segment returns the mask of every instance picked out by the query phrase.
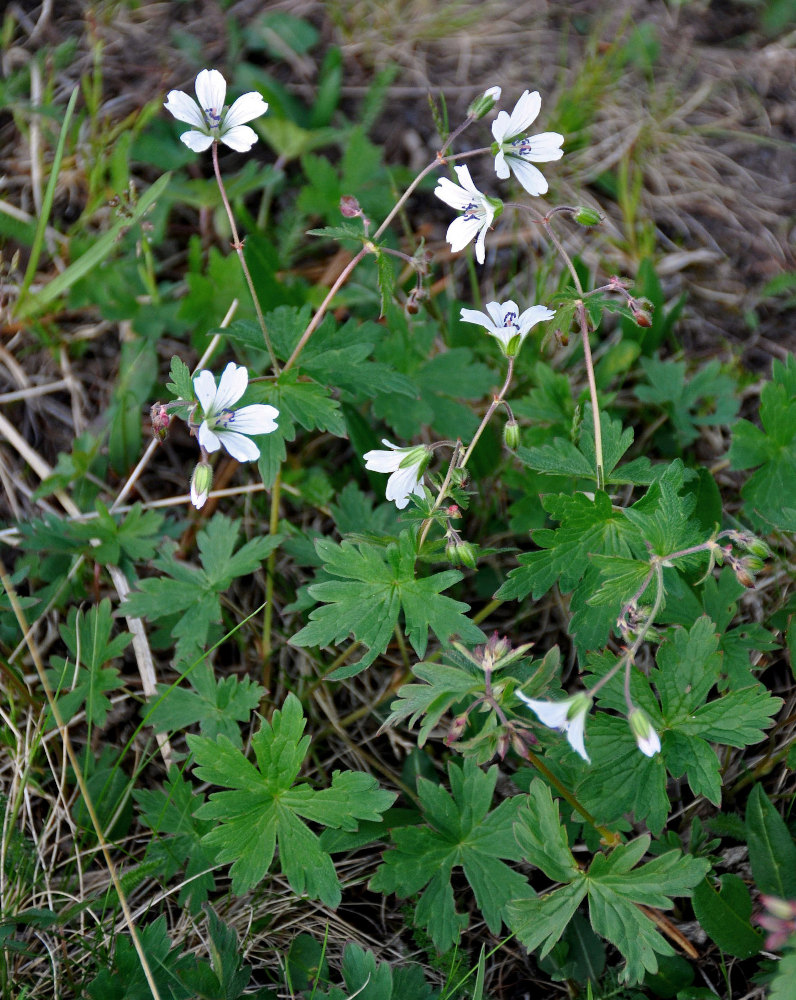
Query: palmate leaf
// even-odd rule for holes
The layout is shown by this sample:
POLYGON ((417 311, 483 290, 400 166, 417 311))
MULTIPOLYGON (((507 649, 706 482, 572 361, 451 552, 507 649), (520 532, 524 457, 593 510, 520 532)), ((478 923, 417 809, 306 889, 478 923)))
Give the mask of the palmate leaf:
POLYGON ((540 897, 513 900, 508 907, 508 924, 529 951, 540 947, 540 957, 546 956, 560 938, 580 902, 587 897, 591 924, 594 931, 615 945, 627 962, 620 979, 630 983, 640 982, 646 973, 658 971, 657 954, 670 955, 674 952, 657 931, 652 921, 639 909, 640 905, 669 910, 673 905, 671 896, 689 896, 710 867, 707 860, 684 856, 678 851, 671 851, 639 866, 649 846, 650 838, 646 836, 614 848, 609 854, 597 853, 587 873, 580 869, 569 849, 566 831, 561 825, 557 807, 547 786, 536 778, 530 788, 525 807, 519 811, 515 834, 526 859, 541 869, 552 881, 564 883, 561 887, 540 897))
POLYGON ((363 542, 353 544, 344 540, 340 545, 324 538, 316 541, 316 548, 326 574, 341 578, 315 583, 308 588, 309 595, 322 605, 311 612, 309 623, 289 640, 296 646, 321 646, 341 642, 351 634, 368 648, 359 663, 335 673, 333 677, 352 676, 369 666, 386 648, 402 611, 407 635, 417 655, 422 657, 426 650, 429 627, 443 643, 455 633, 466 642, 481 642, 485 636, 465 615, 468 605, 445 596, 441 592, 459 581, 462 574, 451 569, 425 578, 415 577, 415 544, 409 532, 404 530, 397 541, 383 548, 363 542))
POLYGON ((784 363, 775 360, 772 370, 772 380, 761 391, 759 416, 762 430, 747 420, 740 420, 734 425, 732 443, 728 456, 732 469, 756 469, 741 490, 746 506, 746 512, 759 525, 773 524, 785 530, 796 531, 795 505, 789 501, 784 506, 783 501, 796 495, 796 356, 790 354, 784 363))
MULTIPOLYGON (((625 718, 598 712, 586 727, 586 746, 592 758, 592 767, 582 769, 576 792, 581 802, 600 822, 612 824, 628 813, 633 813, 638 821, 645 821, 654 834, 662 829, 670 808, 666 791, 667 773, 676 779, 685 776, 693 792, 720 805, 722 788, 718 757, 712 743, 741 747, 759 742, 782 702, 757 683, 713 697, 723 666, 714 624, 704 615, 689 629, 672 629, 657 651, 656 667, 650 670, 648 679, 636 668, 631 672, 630 693, 632 702, 644 710, 661 738, 661 752, 650 759, 639 752, 625 718)), ((598 706, 627 715, 622 674, 611 679, 599 692, 598 706)), ((603 676, 616 662, 615 656, 590 657, 591 681, 603 676)), ((565 752, 555 748, 553 756, 565 752)))
POLYGON ((176 661, 192 661, 206 644, 211 626, 221 620, 220 594, 229 587, 233 579, 253 573, 281 541, 280 534, 252 539, 235 552, 239 528, 236 522, 217 513, 198 534, 197 541, 202 565, 200 569, 175 558, 176 545, 169 540, 164 543, 154 565, 164 575, 139 581, 122 606, 124 615, 147 618, 152 621, 176 616, 170 632, 177 640, 175 655, 176 661))
MULTIPOLYGON (((70 658, 52 657, 52 668, 47 673, 49 684, 56 694, 61 716, 68 720, 84 708, 89 725, 104 725, 111 706, 107 694, 121 686, 117 667, 105 667, 109 662, 119 658, 133 637, 127 631, 110 639, 113 624, 110 601, 105 599, 85 613, 73 607, 69 609, 67 621, 60 629, 61 635, 70 652, 70 658)), ((56 724, 50 715, 47 726, 56 724)))
POLYGON ((334 772, 330 789, 316 791, 305 783, 294 785, 309 748, 309 736, 302 736, 306 723, 299 700, 291 693, 269 723, 265 720, 250 741, 257 761, 253 764, 223 735, 214 740, 199 736, 188 736, 188 743, 196 761, 196 777, 231 790, 211 793, 209 800, 195 813, 198 819, 216 820, 215 828, 203 837, 203 843, 216 852, 216 862, 231 862, 232 888, 238 895, 248 891, 264 878, 272 863, 278 846, 281 869, 296 894, 306 893, 335 908, 341 900, 340 888, 331 857, 321 846, 318 836, 302 821, 307 819, 328 827, 356 831, 359 821, 377 822, 396 797, 394 793, 380 790, 373 776, 358 772, 334 772))
POLYGON ((471 759, 465 759, 462 766, 450 761, 448 767, 451 792, 424 778, 417 779, 418 794, 425 821, 423 826, 398 828, 392 831, 393 848, 385 852, 382 863, 370 884, 370 889, 406 897, 422 891, 415 913, 416 922, 427 929, 439 951, 446 951, 457 942, 460 931, 467 925, 467 916, 456 911, 450 874, 455 866, 462 868, 489 929, 497 935, 505 916, 508 900, 531 896, 531 891, 524 877, 501 860, 519 860, 519 849, 513 835, 513 827, 523 795, 507 799, 490 812, 498 771, 494 766, 484 773, 471 759))

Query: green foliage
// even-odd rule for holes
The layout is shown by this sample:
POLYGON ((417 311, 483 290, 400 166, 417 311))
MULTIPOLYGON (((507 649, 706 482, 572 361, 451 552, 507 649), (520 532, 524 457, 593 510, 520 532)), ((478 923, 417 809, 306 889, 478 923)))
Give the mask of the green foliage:
POLYGON ((253 573, 280 543, 282 536, 269 536, 253 539, 235 551, 239 528, 235 521, 217 513, 196 536, 202 568, 194 567, 176 559, 176 546, 168 541, 162 545, 160 554, 153 565, 163 576, 138 581, 137 589, 130 593, 123 606, 124 613, 129 616, 145 617, 152 621, 164 620, 176 642, 175 655, 177 661, 191 661, 203 651, 213 624, 221 620, 220 596, 236 578, 253 573))
POLYGON ((631 984, 642 980, 646 972, 656 973, 658 966, 657 955, 670 955, 674 952, 639 906, 672 909, 674 896, 689 896, 708 868, 708 862, 671 851, 639 866, 649 846, 649 837, 644 836, 616 847, 608 854, 597 852, 587 872, 581 869, 570 852, 566 830, 561 826, 557 808, 547 787, 538 779, 531 786, 526 806, 519 812, 516 830, 517 841, 527 861, 539 868, 553 882, 564 883, 561 887, 542 896, 516 900, 509 905, 509 925, 529 951, 541 946, 540 957, 549 953, 582 901, 588 899, 590 921, 595 932, 608 940, 620 951, 626 962, 620 979, 631 984))
POLYGON ((752 874, 759 891, 783 899, 796 899, 796 846, 787 826, 759 784, 755 785, 748 799, 745 818, 747 840, 752 874))
POLYGON ((333 907, 340 904, 340 887, 330 855, 323 850, 318 839, 303 819, 329 827, 355 831, 360 820, 376 822, 396 797, 393 793, 380 790, 371 775, 350 771, 334 771, 330 788, 315 791, 305 782, 295 783, 309 748, 309 737, 302 735, 306 724, 298 699, 291 693, 269 723, 265 719, 250 741, 258 763, 253 764, 222 734, 215 740, 200 736, 188 736, 188 743, 196 762, 196 777, 232 790, 216 792, 196 812, 197 818, 217 821, 212 830, 203 837, 203 843, 215 851, 218 863, 232 862, 232 888, 238 895, 255 886, 268 873, 278 844, 280 867, 297 896, 305 893, 333 907))
POLYGON ((747 515, 754 524, 763 525, 770 524, 788 531, 796 531, 796 508, 788 498, 792 498, 796 489, 796 357, 789 355, 785 363, 774 361, 772 368, 772 380, 763 387, 760 398, 760 428, 746 420, 738 420, 734 427, 732 443, 728 456, 732 469, 756 469, 741 489, 747 515))
POLYGON ((351 676, 365 669, 386 649, 402 611, 407 636, 418 656, 423 656, 427 645, 429 627, 443 643, 455 634, 470 643, 483 639, 483 634, 463 613, 469 607, 440 593, 463 578, 459 571, 449 570, 424 578, 417 578, 415 568, 417 554, 411 532, 403 531, 396 542, 391 542, 384 548, 362 542, 355 545, 345 541, 339 545, 327 539, 320 539, 314 544, 324 567, 323 579, 308 588, 309 595, 322 605, 310 613, 310 622, 290 640, 296 646, 322 646, 343 641, 350 633, 368 649, 357 665, 337 672, 336 677, 351 676))
POLYGON ((703 928, 722 951, 739 958, 747 958, 758 953, 763 943, 762 935, 751 926, 752 901, 749 891, 742 880, 734 874, 726 874, 721 877, 720 887, 717 891, 707 879, 697 886, 693 894, 693 905, 695 914, 703 928))
MULTIPOLYGON (((112 624, 110 600, 105 599, 85 613, 73 607, 69 609, 67 621, 59 630, 70 654, 70 658, 51 657, 52 668, 47 671, 47 679, 56 696, 57 706, 62 719, 70 719, 80 711, 85 711, 88 726, 104 726, 112 704, 106 695, 120 688, 120 679, 117 667, 105 667, 108 663, 119 658, 132 638, 129 633, 124 632, 111 639, 112 624)), ((54 726, 56 722, 51 713, 48 717, 48 726, 54 726)))
POLYGON ((513 834, 513 826, 522 800, 521 796, 503 800, 496 809, 490 810, 498 774, 496 766, 483 773, 472 760, 465 760, 462 768, 451 761, 447 770, 451 792, 424 778, 418 779, 417 787, 424 823, 420 826, 395 829, 392 834, 393 847, 383 854, 383 862, 370 883, 371 890, 407 897, 421 892, 415 911, 414 922, 427 930, 438 950, 445 951, 454 945, 468 922, 467 916, 456 910, 451 875, 454 867, 461 867, 487 925, 493 934, 498 934, 510 900, 522 899, 531 893, 523 876, 506 864, 504 860, 517 861, 520 855, 513 834))

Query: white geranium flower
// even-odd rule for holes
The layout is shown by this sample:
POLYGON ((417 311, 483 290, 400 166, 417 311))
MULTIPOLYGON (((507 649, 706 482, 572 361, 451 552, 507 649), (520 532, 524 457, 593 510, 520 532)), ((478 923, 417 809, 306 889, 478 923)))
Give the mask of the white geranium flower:
POLYGON ((637 743, 638 748, 648 757, 652 757, 661 750, 661 745, 659 735, 653 727, 646 713, 641 709, 633 708, 627 718, 637 743))
POLYGON ((223 446, 234 458, 241 462, 257 460, 260 454, 258 447, 249 436, 274 432, 277 426, 275 422, 279 410, 269 404, 251 404, 236 410, 232 407, 243 395, 248 384, 248 373, 246 368, 231 362, 225 368, 217 388, 212 372, 205 369, 193 378, 194 390, 201 406, 203 417, 198 433, 199 442, 206 452, 214 452, 223 446))
POLYGON ((492 125, 492 133, 497 145, 492 147, 495 152, 495 169, 499 178, 507 179, 512 171, 526 192, 532 195, 541 195, 547 192, 548 184, 543 175, 530 161, 547 162, 560 159, 563 154, 561 146, 565 138, 560 133, 548 132, 526 137, 520 136, 537 117, 541 106, 541 98, 538 92, 530 93, 527 89, 519 99, 510 116, 506 111, 500 111, 492 125))
POLYGON ((486 313, 477 310, 461 308, 461 321, 483 326, 489 334, 497 338, 505 355, 510 358, 517 354, 526 336, 533 326, 540 322, 546 321, 554 317, 555 313, 546 307, 539 305, 530 307, 520 314, 516 302, 509 300, 503 303, 495 301, 486 304, 486 313))
POLYGON ((466 165, 461 165, 454 168, 459 180, 459 186, 446 177, 441 177, 434 192, 436 196, 455 209, 460 210, 463 214, 451 223, 446 234, 446 240, 450 243, 452 252, 458 252, 475 238, 475 253, 477 261, 483 265, 485 257, 485 235, 499 209, 502 212, 502 204, 496 200, 490 199, 476 188, 466 165))
POLYGON ((560 702, 550 702, 531 699, 516 690, 517 695, 533 710, 544 725, 565 733, 568 741, 573 750, 586 761, 590 763, 590 759, 585 749, 584 740, 585 721, 593 700, 588 695, 581 693, 560 702))
POLYGON ((225 110, 226 82, 220 71, 203 69, 196 77, 195 86, 198 103, 185 92, 174 90, 170 91, 163 106, 176 118, 193 126, 192 130, 182 134, 180 138, 192 151, 199 152, 208 149, 214 141, 220 140, 235 151, 247 152, 257 140, 257 134, 246 123, 264 114, 269 106, 258 92, 249 92, 238 98, 229 109, 225 110))
POLYGON ((421 484, 424 472, 429 460, 429 450, 424 446, 418 446, 401 448, 384 439, 382 443, 392 450, 371 450, 363 456, 368 470, 391 474, 386 487, 386 499, 395 502, 397 509, 402 510, 408 505, 410 495, 414 494, 421 497, 425 495, 421 484))

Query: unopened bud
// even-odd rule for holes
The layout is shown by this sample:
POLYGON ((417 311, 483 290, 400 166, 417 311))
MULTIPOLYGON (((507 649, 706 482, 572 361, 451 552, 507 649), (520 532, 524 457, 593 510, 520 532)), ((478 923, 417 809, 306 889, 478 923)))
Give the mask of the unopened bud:
POLYGON ((357 199, 351 195, 343 195, 340 199, 339 206, 341 214, 346 218, 356 218, 362 216, 362 211, 357 199))
POLYGON ((501 94, 501 87, 496 86, 490 88, 473 100, 468 108, 467 117, 473 120, 477 120, 485 116, 495 105, 500 98, 501 94))
POLYGON ((584 226, 590 227, 599 225, 602 221, 603 217, 599 212, 592 208, 585 206, 578 206, 573 217, 576 222, 584 226))
POLYGON ((460 739, 466 727, 468 717, 464 714, 455 718, 448 731, 444 739, 445 744, 449 746, 460 739))
POLYGON ((496 752, 500 759, 504 759, 511 743, 511 735, 505 730, 500 733, 496 749, 496 752))
POLYGON ((628 721, 631 729, 635 737, 638 747, 646 756, 651 757, 660 752, 661 746, 659 736, 653 727, 646 713, 640 709, 635 707, 629 712, 628 721))
POLYGON ((452 539, 446 546, 446 556, 453 566, 461 564, 470 568, 475 568, 477 560, 476 551, 472 544, 461 539, 452 539))
POLYGON ((190 492, 192 504, 198 509, 202 507, 206 501, 212 486, 213 474, 211 466, 206 462, 199 462, 196 467, 191 478, 190 492))
POLYGON ((504 443, 508 449, 515 451, 520 443, 520 434, 519 425, 513 417, 508 420, 504 426, 503 435, 504 443))
POLYGON ((456 503, 447 506, 445 511, 446 515, 450 518, 457 518, 461 517, 461 513, 460 509, 456 503))
POLYGON ((631 308, 633 318, 638 326, 644 328, 650 328, 652 325, 652 321, 651 314, 647 311, 636 306, 631 308))
POLYGON ((165 440, 168 434, 168 429, 171 421, 171 417, 165 404, 157 402, 150 407, 150 414, 153 433, 157 439, 161 441, 165 440))

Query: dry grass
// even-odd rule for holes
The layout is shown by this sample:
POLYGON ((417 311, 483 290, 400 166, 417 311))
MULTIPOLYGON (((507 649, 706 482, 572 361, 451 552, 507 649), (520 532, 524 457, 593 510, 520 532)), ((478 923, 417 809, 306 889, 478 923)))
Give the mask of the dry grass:
MULTIPOLYGON (((395 158, 417 166, 436 148, 426 94, 444 92, 454 120, 477 91, 500 82, 507 106, 527 87, 543 91, 543 115, 561 115, 587 75, 591 108, 555 178, 554 201, 581 201, 584 193, 609 216, 603 232, 591 238, 584 259, 634 275, 645 247, 652 248, 669 297, 688 292, 690 306, 679 335, 691 355, 742 353, 748 366, 766 372, 771 358, 795 347, 793 317, 770 302, 759 308, 760 325, 752 332, 745 319, 767 279, 795 267, 791 248, 796 171, 791 145, 796 124, 796 37, 738 42, 706 5, 620 0, 609 9, 594 0, 564 3, 448 0, 443 6, 426 0, 374 4, 359 0, 285 0, 268 6, 310 19, 343 52, 346 106, 353 112, 377 69, 392 61, 401 68, 375 135, 395 158), (601 176, 622 166, 639 181, 639 204, 632 216, 595 186, 601 176), (638 26, 653 29, 662 53, 652 71, 635 48, 638 26)), ((102 95, 99 118, 115 124, 172 87, 187 87, 199 64, 222 65, 227 51, 227 19, 217 3, 46 3, 30 11, 10 5, 21 26, 3 57, 4 77, 25 64, 30 67, 30 92, 16 96, 15 116, 0 116, 0 211, 21 221, 35 219, 46 180, 41 168, 53 146, 53 132, 25 109, 48 89, 61 106, 76 82, 91 75, 94 57, 101 51, 102 95), (67 64, 41 74, 35 57, 72 37, 78 46, 67 64), (176 33, 196 39, 195 50, 174 51, 176 33)), ((59 911, 70 901, 86 905, 65 928, 19 934, 30 950, 15 957, 10 981, 24 984, 30 999, 55 996, 54 982, 68 969, 78 996, 81 963, 123 928, 108 926, 103 906, 109 878, 73 821, 74 796, 57 730, 46 731, 30 658, 20 643, 4 666, 2 685, 12 693, 13 711, 0 708, 7 750, 0 760, 0 786, 4 803, 0 896, 5 913, 41 906, 59 911), (55 783, 31 764, 45 758, 55 783)), ((58 317, 62 347, 50 351, 26 327, 7 322, 0 347, 0 479, 7 524, 44 512, 77 515, 67 493, 35 500, 34 491, 75 436, 95 423, 116 375, 115 360, 126 329, 87 312, 58 317), (91 343, 92 364, 75 362, 73 352, 91 343)), ((354 939, 391 960, 407 955, 401 912, 385 913, 363 887, 376 855, 365 850, 340 870, 353 902, 337 913, 295 897, 277 877, 255 896, 222 898, 218 911, 239 933, 245 958, 261 970, 275 970, 297 930, 328 938, 330 957, 336 961, 345 943, 354 939)), ((398 735, 375 737, 372 716, 390 696, 394 679, 364 675, 333 702, 319 685, 307 701, 313 727, 325 739, 327 771, 343 765, 373 771, 398 787, 401 762, 410 748, 398 735)), ((206 949, 197 922, 175 904, 179 885, 165 893, 146 877, 128 892, 137 922, 164 903, 173 939, 196 952, 206 949)), ((54 224, 74 218, 86 205, 88 161, 77 157, 61 181, 54 224)), ((144 632, 124 675, 130 697, 146 691, 155 669, 144 632)), ((523 955, 508 949, 491 975, 497 996, 510 998, 520 975, 529 975, 523 955)), ((43 659, 58 642, 58 616, 48 608, 37 617, 30 641, 43 659)), ((316 65, 306 58, 282 70, 284 86, 305 97, 316 85, 316 65)), ((164 496, 162 476, 143 467, 138 489, 155 504, 183 503, 185 495, 164 496)), ((46 282, 69 258, 56 226, 48 232, 50 255, 36 282, 46 282)), ((249 24, 263 8, 259 0, 234 3, 228 15, 249 24)), ((144 843, 135 831, 124 845, 123 868, 134 869, 144 843)), ((565 610, 551 604, 536 617, 540 633, 558 622, 565 610)), ((137 766, 156 752, 141 733, 133 743, 137 766)), ((131 735, 125 695, 118 703, 118 736, 131 735)), ((125 500, 123 484, 108 481, 102 490, 108 502, 125 500)), ((19 275, 8 274, 9 246, 0 297, 9 296, 19 275)), ((310 664, 290 652, 292 674, 310 673, 310 664)), ((86 734, 79 716, 69 726, 78 747, 86 734)), ((17 539, 13 526, 0 534, 8 545, 17 539)), ((755 763, 738 757, 729 774, 755 763)), ((784 746, 791 733, 783 728, 775 738, 784 746)), ((173 483, 183 476, 176 456, 173 483)))

